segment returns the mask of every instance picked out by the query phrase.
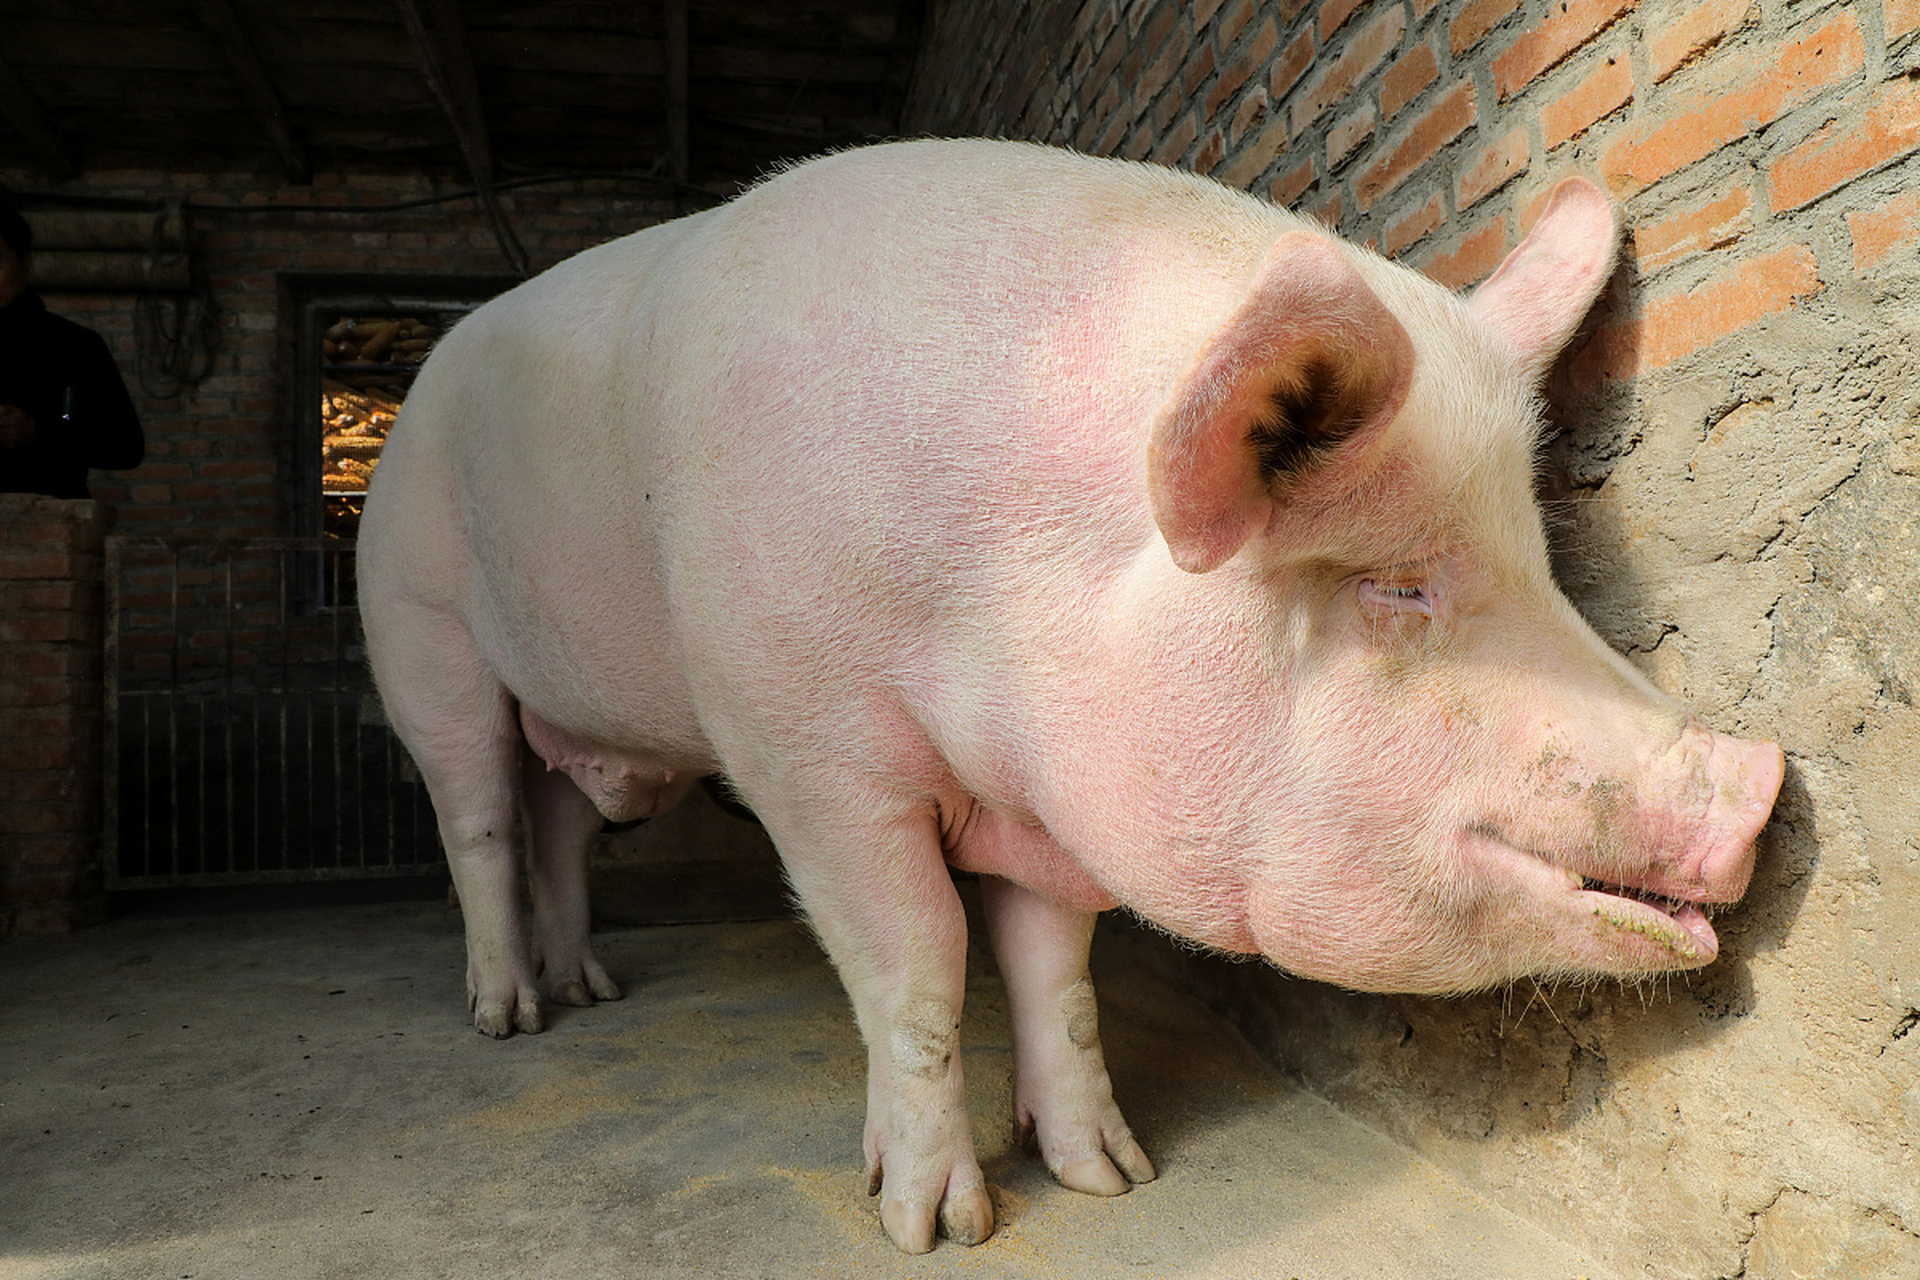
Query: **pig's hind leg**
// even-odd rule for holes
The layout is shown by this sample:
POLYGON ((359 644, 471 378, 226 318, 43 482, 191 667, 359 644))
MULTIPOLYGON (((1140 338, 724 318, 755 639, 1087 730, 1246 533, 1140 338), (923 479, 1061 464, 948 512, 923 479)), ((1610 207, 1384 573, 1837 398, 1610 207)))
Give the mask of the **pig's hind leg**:
POLYGON ((981 886, 988 931, 1008 995, 1015 1040, 1014 1114, 1017 1129, 1031 1132, 1050 1171, 1066 1188, 1110 1197, 1157 1176, 1152 1164, 1132 1135, 1113 1098, 1098 1031, 1095 995, 1087 967, 1095 916, 1055 901, 999 876, 982 875, 981 886))
POLYGON ((530 886, 533 903, 532 957, 535 974, 546 983, 549 998, 557 1004, 584 1007, 596 1001, 621 999, 621 991, 594 957, 590 945, 590 909, 587 877, 590 848, 603 820, 591 801, 563 770, 551 769, 530 747, 523 750, 522 793, 527 838, 530 846, 530 886))
POLYGON ((469 1007, 477 1030, 495 1038, 542 1031, 542 1019, 521 905, 514 833, 523 745, 513 700, 459 619, 432 607, 407 602, 365 611, 368 653, 391 724, 419 768, 430 795, 464 919, 468 955, 467 984, 469 1007))

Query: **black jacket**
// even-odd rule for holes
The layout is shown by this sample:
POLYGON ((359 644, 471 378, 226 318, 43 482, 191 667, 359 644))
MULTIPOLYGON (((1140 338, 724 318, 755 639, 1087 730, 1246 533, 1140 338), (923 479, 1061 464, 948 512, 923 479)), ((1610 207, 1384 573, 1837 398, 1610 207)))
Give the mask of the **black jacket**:
POLYGON ((38 421, 35 439, 19 447, 0 446, 0 492, 26 492, 66 498, 88 498, 88 468, 121 470, 138 466, 144 455, 144 436, 132 401, 110 352, 98 333, 49 312, 38 294, 28 290, 0 311, 0 403, 22 407, 38 421))

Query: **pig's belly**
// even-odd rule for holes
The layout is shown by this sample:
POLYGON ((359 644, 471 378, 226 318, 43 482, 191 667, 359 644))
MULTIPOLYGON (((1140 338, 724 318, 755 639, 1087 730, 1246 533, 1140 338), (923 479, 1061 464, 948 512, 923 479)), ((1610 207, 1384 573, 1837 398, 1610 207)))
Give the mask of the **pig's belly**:
POLYGON ((626 575, 619 582, 596 582, 576 566, 552 565, 509 587, 489 582, 486 602, 474 612, 473 632, 494 671, 519 705, 523 736, 548 766, 566 770, 607 817, 625 820, 665 809, 695 778, 719 768, 687 687, 677 639, 668 625, 667 611, 643 573, 626 575), (530 584, 567 583, 565 594, 530 584))
POLYGON ((615 748, 576 736, 547 721, 523 704, 519 714, 526 743, 550 769, 563 770, 606 819, 619 822, 655 817, 675 806, 704 771, 653 751, 615 748))

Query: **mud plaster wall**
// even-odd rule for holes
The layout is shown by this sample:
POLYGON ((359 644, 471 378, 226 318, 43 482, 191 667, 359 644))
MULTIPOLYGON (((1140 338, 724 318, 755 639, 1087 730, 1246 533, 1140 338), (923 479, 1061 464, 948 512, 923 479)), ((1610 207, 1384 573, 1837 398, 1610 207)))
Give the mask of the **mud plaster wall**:
POLYGON ((1454 1000, 1359 996, 1241 966, 1170 957, 1200 994, 1233 1010, 1252 1038, 1311 1087, 1630 1274, 1677 1278, 1920 1275, 1920 523, 1920 2, 1565 0, 1014 3, 935 0, 907 124, 920 132, 1028 137, 1190 168, 1299 208, 1460 288, 1474 284, 1519 239, 1545 191, 1564 173, 1587 173, 1611 189, 1630 237, 1607 295, 1553 375, 1543 483, 1563 586, 1602 634, 1719 728, 1782 742, 1789 775, 1746 902, 1719 917, 1723 958, 1704 972, 1644 986, 1513 990, 1454 1000))

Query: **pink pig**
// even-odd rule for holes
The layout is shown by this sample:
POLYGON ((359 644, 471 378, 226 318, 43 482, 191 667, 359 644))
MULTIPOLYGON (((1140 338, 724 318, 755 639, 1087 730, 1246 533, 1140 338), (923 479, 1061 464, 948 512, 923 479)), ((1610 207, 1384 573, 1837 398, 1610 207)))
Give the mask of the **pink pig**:
POLYGON ((1563 182, 1525 243, 1467 300, 1266 204, 1184 173, 1013 143, 924 141, 845 152, 790 169, 728 204, 582 253, 479 310, 442 341, 408 400, 366 504, 358 570, 371 661, 392 720, 428 784, 467 921, 469 1002, 480 1031, 540 1030, 539 979, 560 1004, 619 996, 588 946, 584 853, 601 821, 661 813, 701 774, 723 773, 763 821, 850 994, 871 1062, 865 1154, 887 1232, 907 1252, 989 1236, 993 1212, 970 1141, 957 1046, 967 929, 950 871, 977 871, 1017 1035, 1016 1114, 1067 1187, 1105 1196, 1155 1176, 1111 1097, 1086 966, 1095 913, 1119 904, 1193 942, 1357 989, 1453 993, 1530 975, 1643 974, 1710 963, 1718 945, 1702 905, 1739 899, 1783 773, 1781 750, 1713 733, 1606 648, 1554 587, 1533 487, 1540 379, 1610 273, 1615 232, 1609 205, 1589 183, 1563 182), (520 920, 512 832, 519 812, 532 850, 533 923, 520 920))

